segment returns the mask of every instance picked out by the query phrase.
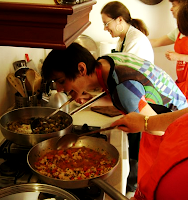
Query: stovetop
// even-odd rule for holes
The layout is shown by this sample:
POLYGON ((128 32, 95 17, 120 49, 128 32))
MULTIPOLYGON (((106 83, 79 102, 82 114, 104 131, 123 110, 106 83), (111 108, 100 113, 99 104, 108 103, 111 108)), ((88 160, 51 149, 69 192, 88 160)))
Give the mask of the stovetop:
MULTIPOLYGON (((30 149, 30 148, 22 146, 15 144, 10 141, 6 140, 4 140, 0 145, 0 188, 11 186, 16 184, 33 183, 41 183, 37 176, 33 174, 27 163, 27 154, 30 149)), ((87 199, 88 200, 102 200, 104 196, 104 192, 99 188, 96 186, 92 186, 90 187, 78 189, 71 189, 66 191, 68 191, 75 195, 80 199, 83 200, 87 199)), ((78 125, 74 125, 73 128, 73 132, 79 135, 83 133, 99 129, 101 127, 95 127, 86 125, 85 123, 83 126, 78 125)), ((98 133, 91 135, 91 136, 95 137, 102 138, 107 141, 107 136, 102 134, 98 133)))

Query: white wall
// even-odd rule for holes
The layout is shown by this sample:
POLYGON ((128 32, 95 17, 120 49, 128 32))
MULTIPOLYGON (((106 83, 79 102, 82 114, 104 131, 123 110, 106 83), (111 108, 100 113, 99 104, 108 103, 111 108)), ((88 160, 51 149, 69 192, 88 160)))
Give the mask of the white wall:
MULTIPOLYGON (((123 3, 124 3, 129 10, 132 18, 138 18, 143 20, 146 24, 148 28, 150 33, 148 38, 157 38, 164 35, 168 33, 176 27, 176 21, 173 17, 170 10, 172 4, 168 0, 164 0, 160 3, 155 5, 147 5, 138 0, 118 0, 123 3)), ((83 33, 91 37, 99 46, 99 42, 104 41, 112 43, 116 42, 118 38, 112 38, 110 34, 106 31, 104 29, 100 13, 101 10, 106 3, 111 2, 108 0, 98 0, 96 5, 95 3, 92 10, 90 14, 90 18, 91 24, 83 33)), ((154 49, 155 57, 155 64, 165 70, 175 81, 176 77, 175 66, 175 62, 169 61, 165 58, 165 52, 170 49, 173 50, 173 45, 169 46, 156 48, 154 49)))
POLYGON ((25 53, 29 53, 28 54, 31 60, 32 59, 36 66, 38 66, 39 62, 40 59, 44 59, 46 56, 46 50, 42 49, 27 48, 15 47, 6 47, 0 46, 0 115, 7 111, 8 108, 14 105, 15 98, 14 95, 16 91, 9 83, 6 78, 8 74, 14 72, 14 69, 12 63, 16 61, 25 59, 25 53))

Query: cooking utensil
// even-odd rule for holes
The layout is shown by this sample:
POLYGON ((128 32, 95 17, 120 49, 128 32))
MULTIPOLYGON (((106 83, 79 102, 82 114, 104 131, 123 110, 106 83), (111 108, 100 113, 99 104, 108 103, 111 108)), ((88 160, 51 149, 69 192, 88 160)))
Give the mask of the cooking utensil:
POLYGON ((22 97, 26 97, 25 92, 24 94, 24 89, 20 81, 17 77, 15 77, 14 73, 9 73, 11 74, 8 74, 7 78, 11 85, 20 93, 22 97))
POLYGON ((57 141, 58 141, 60 137, 57 137, 46 140, 41 142, 37 144, 33 147, 30 150, 27 156, 27 162, 32 171, 45 183, 56 186, 62 188, 68 189, 79 188, 87 187, 91 185, 91 184, 95 184, 102 188, 106 193, 114 199, 119 200, 123 200, 128 199, 118 191, 103 180, 109 177, 115 170, 118 165, 120 158, 118 150, 112 145, 104 140, 103 139, 85 136, 81 137, 77 141, 74 146, 75 148, 84 146, 94 150, 104 152, 104 151, 108 153, 109 158, 115 159, 116 162, 115 165, 110 171, 95 178, 90 178, 82 180, 64 180, 52 178, 41 174, 35 170, 35 162, 37 162, 39 157, 43 156, 44 155, 48 152, 52 150, 56 150, 57 148, 57 141))
POLYGON ((34 95, 35 91, 34 89, 35 85, 35 71, 32 69, 28 69, 26 72, 26 77, 31 87, 32 93, 32 97, 34 95))
POLYGON ((32 200, 39 199, 43 200, 48 198, 49 196, 53 196, 57 198, 58 199, 75 200, 79 200, 73 196, 73 195, 62 189, 51 185, 35 183, 28 183, 26 184, 19 184, 7 187, 0 189, 0 198, 3 198, 3 200, 9 200, 13 199, 13 200, 17 199, 22 200, 32 200))
POLYGON ((26 77, 26 73, 29 68, 25 67, 21 67, 17 69, 15 73, 15 76, 19 78, 21 81, 23 85, 24 91, 26 98, 28 96, 27 93, 25 82, 26 77))
POLYGON ((104 128, 93 131, 88 132, 80 135, 74 134, 73 133, 67 134, 63 136, 58 140, 57 145, 57 150, 62 149, 64 149, 69 148, 74 146, 74 145, 77 141, 79 137, 86 136, 96 133, 109 130, 115 129, 117 127, 108 127, 104 128))
MULTIPOLYGON (((48 119, 53 116, 58 112, 65 106, 72 102, 72 101, 75 99, 71 98, 66 102, 53 112, 49 115, 48 116, 43 118, 43 120, 46 119, 48 119)), ((40 125, 41 119, 42 118, 35 118, 31 123, 31 129, 33 130, 40 125)))
POLYGON ((92 38, 87 35, 82 34, 78 36, 78 37, 74 42, 78 43, 82 46, 86 48, 86 49, 90 51, 91 54, 97 59, 99 56, 98 48, 97 44, 92 38))
POLYGON ((73 114, 78 112, 86 108, 99 99, 105 96, 106 96, 106 92, 104 92, 106 91, 102 92, 99 94, 95 96, 91 99, 89 100, 85 103, 80 106, 69 113, 70 115, 74 115, 73 114))
POLYGON ((39 92, 37 91, 40 90, 41 87, 42 77, 40 74, 35 71, 35 76, 34 89, 35 92, 39 92))
POLYGON ((21 67, 27 67, 26 61, 24 60, 19 60, 14 62, 13 61, 13 66, 15 71, 19 69, 21 67))
MULTIPOLYGON (((43 106, 47 107, 58 108, 65 102, 68 101, 68 96, 63 92, 57 92, 57 90, 51 90, 50 93, 50 95, 46 95, 44 94, 42 98, 42 102, 43 106)), ((61 110, 67 113, 69 113, 69 105, 66 106, 61 109, 61 110)))
POLYGON ((14 132, 7 129, 7 124, 14 121, 20 121, 24 119, 28 119, 38 117, 42 117, 50 115, 52 112, 56 110, 56 109, 48 107, 27 107, 23 108, 19 108, 8 112, 1 116, 0 121, 0 125, 1 131, 3 135, 6 139, 11 141, 16 144, 23 146, 31 147, 40 142, 49 138, 60 136, 62 136, 71 132, 72 128, 72 124, 73 120, 71 116, 63 111, 59 111, 58 114, 68 119, 67 120, 69 125, 65 128, 59 131, 43 134, 26 134, 14 132))
MULTIPOLYGON (((8 112, 1 116, 0 121, 0 125, 1 131, 3 135, 6 139, 11 141, 16 144, 29 147, 33 146, 38 143, 49 138, 55 137, 58 136, 62 136, 71 132, 72 128, 72 122, 73 120, 71 116, 72 115, 84 109, 85 104, 83 104, 80 109, 77 108, 74 110, 69 114, 66 113, 62 111, 59 111, 58 114, 63 115, 61 116, 67 117, 68 121, 70 124, 69 126, 62 130, 51 133, 45 134, 26 134, 18 133, 11 131, 7 129, 7 124, 14 121, 33 118, 42 118, 49 115, 54 111, 57 109, 46 107, 28 107, 16 109, 8 112)), ((93 98, 96 100, 100 97, 101 97, 107 94, 103 92, 95 97, 93 98)), ((90 101, 90 103, 86 102, 86 107, 93 103, 95 101, 90 101)))
MULTIPOLYGON (((80 111, 84 109, 100 98, 106 95, 106 92, 103 92, 98 95, 94 97, 82 105, 71 112, 70 115, 74 115, 73 114, 80 111)), ((58 112, 63 107, 67 105, 75 99, 71 98, 70 99, 55 111, 50 115, 44 118, 48 119, 58 112)), ((35 118, 31 123, 31 129, 33 130, 38 126, 40 125, 41 119, 42 118, 35 118)))

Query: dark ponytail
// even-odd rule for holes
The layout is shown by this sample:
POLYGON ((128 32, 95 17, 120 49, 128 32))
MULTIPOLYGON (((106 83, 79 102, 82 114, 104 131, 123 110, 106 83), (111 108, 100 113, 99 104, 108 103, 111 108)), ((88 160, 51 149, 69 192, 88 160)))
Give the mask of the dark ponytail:
POLYGON ((147 27, 143 21, 139 19, 132 19, 130 22, 130 24, 139 30, 144 34, 147 36, 149 35, 149 31, 148 31, 147 27))

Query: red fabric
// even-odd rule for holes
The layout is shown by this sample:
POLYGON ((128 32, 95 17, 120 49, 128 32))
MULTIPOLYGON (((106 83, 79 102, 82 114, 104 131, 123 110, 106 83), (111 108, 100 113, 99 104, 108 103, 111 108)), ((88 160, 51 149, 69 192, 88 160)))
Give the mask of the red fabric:
MULTIPOLYGON (((187 158, 188 158, 188 114, 186 114, 179 118, 173 123, 169 126, 165 133, 161 138, 161 143, 157 138, 155 141, 154 137, 158 138, 160 136, 155 136, 151 137, 146 133, 142 136, 141 141, 140 147, 142 151, 138 153, 143 155, 140 155, 138 169, 141 167, 142 171, 139 171, 138 187, 134 197, 139 200, 153 200, 156 188, 159 182, 164 175, 174 166, 178 163, 187 158), (159 149, 156 144, 160 144, 159 149), (145 148, 141 145, 146 145, 146 148, 145 148), (148 158, 148 163, 146 162, 148 158), (144 169, 145 166, 145 171, 144 169), (158 153, 157 150, 158 149, 158 153)), ((177 195, 176 193, 172 195, 177 195)))
POLYGON ((180 200, 187 199, 188 195, 187 191, 188 185, 188 170, 187 172, 188 166, 188 159, 186 159, 181 162, 177 164, 171 169, 170 169, 164 177, 164 178, 161 179, 158 186, 156 190, 155 196, 156 200, 166 200, 168 199, 173 200, 182 199, 180 200))
POLYGON ((159 146, 162 140, 163 136, 157 136, 149 134, 150 133, 143 132, 142 135, 140 142, 139 154, 138 171, 138 176, 137 181, 139 182, 141 178, 149 169, 152 165, 154 161, 156 158, 158 152, 159 146))
POLYGON ((147 104, 147 102, 144 95, 139 102, 138 109, 139 107, 139 113, 147 104))
POLYGON ((98 80, 99 83, 105 92, 110 96, 108 89, 105 84, 102 76, 102 72, 101 65, 97 67, 96 68, 96 72, 98 80))
MULTIPOLYGON (((177 61, 176 68, 177 78, 176 83, 177 85, 181 90, 188 100, 188 63, 184 61, 177 61)), ((179 53, 180 54, 184 54, 188 55, 188 37, 184 37, 180 39, 180 33, 179 33, 174 46, 175 52, 179 53)))

